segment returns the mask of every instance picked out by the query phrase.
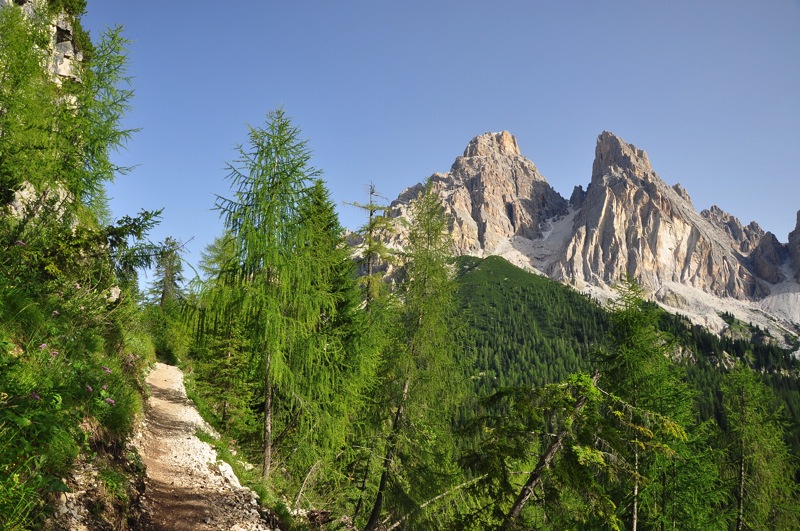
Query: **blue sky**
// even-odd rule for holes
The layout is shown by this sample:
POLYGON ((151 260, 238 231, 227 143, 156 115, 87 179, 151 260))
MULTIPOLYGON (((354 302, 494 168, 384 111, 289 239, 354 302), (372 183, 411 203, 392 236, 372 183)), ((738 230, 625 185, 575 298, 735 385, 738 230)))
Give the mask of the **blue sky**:
POLYGON ((568 198, 574 186, 589 184, 596 137, 606 129, 647 151, 654 168, 669 185, 679 182, 688 190, 698 211, 715 204, 747 223, 753 219, 784 242, 795 225, 800 196, 800 0, 554 1, 376 1, 245 0, 223 3, 203 0, 148 3, 125 0, 89 0, 84 24, 95 39, 107 26, 122 25, 131 43, 128 56, 136 94, 124 125, 142 129, 116 158, 122 164, 139 166, 109 188, 115 217, 147 209, 165 208, 163 223, 151 234, 156 241, 168 236, 189 242, 187 259, 196 264, 204 247, 222 232, 222 224, 213 208, 216 194, 227 194, 225 163, 236 159, 235 146, 246 140, 247 124, 262 125, 268 112, 282 105, 309 141, 315 166, 323 171, 344 225, 354 229, 365 220, 343 201, 366 201, 366 186, 372 180, 387 199, 438 171, 445 172, 473 136, 488 131, 508 130, 517 137, 522 153, 533 161, 555 189, 568 198))

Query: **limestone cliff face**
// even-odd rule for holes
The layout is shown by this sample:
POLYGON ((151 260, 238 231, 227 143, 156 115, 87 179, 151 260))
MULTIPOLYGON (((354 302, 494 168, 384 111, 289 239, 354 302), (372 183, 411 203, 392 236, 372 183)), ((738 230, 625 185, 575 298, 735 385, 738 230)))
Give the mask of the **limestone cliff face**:
MULTIPOLYGON (((521 155, 515 138, 506 131, 498 133, 488 133, 472 138, 462 156, 457 158, 447 174, 436 173, 432 177, 433 185, 440 197, 447 213, 451 218, 455 245, 459 254, 490 254, 502 243, 515 235, 533 239, 541 236, 544 223, 548 219, 566 212, 569 204, 547 182, 531 161, 521 155)), ((421 190, 421 184, 406 190, 392 205, 392 216, 406 216, 409 204, 421 190)))
MULTIPOLYGON (((62 12, 51 20, 49 25, 51 61, 47 68, 52 73, 54 82, 60 84, 64 78, 76 80, 74 64, 83 61, 82 52, 75 47, 75 41, 73 33, 73 25, 68 15, 62 12)), ((19 6, 27 17, 33 17, 37 10, 43 10, 46 6, 45 0, 0 0, 0 7, 15 5, 19 6)))
POLYGON ((716 296, 743 299, 760 297, 768 293, 767 289, 745 266, 734 250, 744 246, 742 237, 732 235, 696 212, 684 189, 667 185, 653 170, 646 153, 609 132, 603 132, 598 138, 591 182, 573 224, 572 235, 567 242, 561 257, 548 272, 553 277, 571 281, 579 280, 591 283, 614 283, 628 273, 652 290, 657 291, 664 283, 673 282, 695 287, 716 296))

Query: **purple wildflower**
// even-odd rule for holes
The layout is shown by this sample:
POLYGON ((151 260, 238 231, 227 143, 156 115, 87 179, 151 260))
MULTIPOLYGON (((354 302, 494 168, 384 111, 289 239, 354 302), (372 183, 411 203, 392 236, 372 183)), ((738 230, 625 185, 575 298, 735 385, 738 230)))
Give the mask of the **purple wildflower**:
POLYGON ((36 391, 32 391, 34 392, 31 392, 30 397, 35 400, 41 400, 41 398, 36 391))
POLYGON ((42 343, 39 347, 40 350, 43 350, 47 348, 47 344, 46 343, 42 343))
POLYGON ((102 390, 105 390, 103 391, 107 390, 108 386, 107 385, 103 385, 102 388, 102 390))
POLYGON ((59 352, 57 351, 53 351, 50 353, 51 357, 57 357, 59 354, 59 352))
POLYGON ((110 405, 114 406, 115 405, 115 401, 114 400, 110 398, 106 398, 105 401, 107 403, 110 405))
POLYGON ((22 240, 17 240, 15 243, 15 245, 20 246, 24 246, 26 245, 25 242, 21 241, 22 240))
POLYGON ((93 390, 92 386, 90 385, 86 385, 86 390, 91 393, 93 390))
POLYGON ((112 370, 106 366, 102 366, 102 370, 106 372, 107 373, 111 374, 112 372, 112 370))

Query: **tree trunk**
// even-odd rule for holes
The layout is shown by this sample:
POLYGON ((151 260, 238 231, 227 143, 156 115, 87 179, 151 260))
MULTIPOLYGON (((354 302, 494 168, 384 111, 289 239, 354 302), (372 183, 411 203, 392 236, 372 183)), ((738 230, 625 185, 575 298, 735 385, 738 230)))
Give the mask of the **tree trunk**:
POLYGON ((388 446, 386 455, 384 460, 382 473, 375 502, 369 519, 363 531, 374 531, 377 527, 379 523, 379 519, 382 509, 383 497, 390 472, 390 468, 396 452, 397 444, 397 440, 404 411, 404 406, 407 399, 411 380, 407 378, 404 383, 401 400, 393 420, 392 427, 388 440, 388 446))
POLYGON ((633 497, 632 520, 632 531, 636 531, 638 524, 639 478, 639 450, 634 448, 634 478, 633 497))
POLYGON ((265 480, 269 480, 271 463, 272 445, 272 413, 271 409, 272 395, 272 389, 270 375, 271 353, 267 355, 265 364, 264 381, 264 435, 263 476, 265 480))
POLYGON ((745 462, 743 449, 741 449, 739 459, 738 482, 737 516, 737 531, 742 531, 743 527, 744 494, 745 472, 745 462))

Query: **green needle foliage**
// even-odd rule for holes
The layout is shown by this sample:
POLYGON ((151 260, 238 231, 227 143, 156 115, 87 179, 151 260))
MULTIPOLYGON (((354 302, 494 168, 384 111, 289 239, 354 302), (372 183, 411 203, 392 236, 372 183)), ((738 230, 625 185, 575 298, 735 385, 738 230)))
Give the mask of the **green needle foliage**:
POLYGON ((347 460, 341 458, 354 414, 363 402, 362 389, 373 384, 376 361, 367 336, 365 315, 360 311, 361 297, 350 252, 329 195, 316 170, 310 167, 310 151, 282 109, 269 114, 264 128, 250 128, 249 145, 239 147, 240 158, 229 167, 234 192, 233 199, 218 198, 227 233, 210 248, 202 267, 209 276, 197 294, 195 314, 196 330, 192 356, 197 360, 197 384, 201 391, 215 400, 222 423, 237 428, 240 441, 259 442, 264 476, 298 505, 307 505, 327 491, 334 492, 345 476, 338 468, 347 460), (260 438, 252 431, 257 417, 261 426, 260 438), (272 478, 276 464, 283 473, 272 478))
POLYGON ((447 222, 430 180, 413 205, 408 239, 398 292, 402 304, 399 310, 399 334, 395 350, 386 353, 381 371, 382 391, 384 454, 372 510, 364 529, 377 529, 385 512, 396 518, 414 510, 422 503, 453 484, 455 473, 453 447, 450 437, 456 404, 463 398, 464 379, 458 365, 458 351, 454 333, 455 287, 453 270, 450 264, 452 249, 447 222))
POLYGON ((730 518, 737 531, 745 529, 800 529, 800 501, 797 484, 792 477, 796 466, 784 441, 784 432, 779 412, 773 409, 773 395, 750 368, 739 365, 726 376, 722 387, 725 412, 726 434, 726 471, 729 478, 730 518))

